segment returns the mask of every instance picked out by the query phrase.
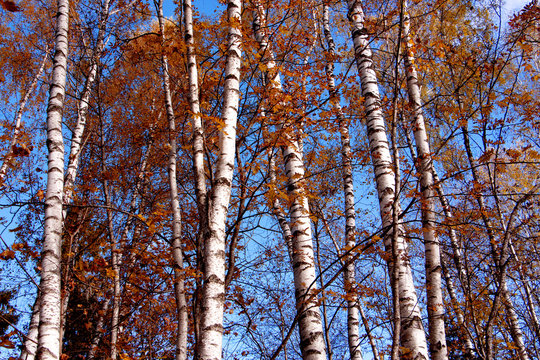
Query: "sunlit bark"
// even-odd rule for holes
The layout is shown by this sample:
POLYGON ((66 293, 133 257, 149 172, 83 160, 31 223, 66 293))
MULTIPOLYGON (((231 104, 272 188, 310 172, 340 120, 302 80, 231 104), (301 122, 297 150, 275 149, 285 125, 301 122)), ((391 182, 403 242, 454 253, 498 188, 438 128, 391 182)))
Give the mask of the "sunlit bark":
MULTIPOLYGON (((177 310, 177 320, 178 326, 176 340, 176 360, 185 360, 187 356, 187 344, 188 322, 187 306, 185 294, 183 259, 181 237, 181 220, 180 206, 178 197, 177 174, 177 145, 176 121, 172 101, 170 86, 169 68, 168 59, 162 48, 161 60, 162 72, 162 78, 165 95, 165 103, 168 122, 169 138, 169 152, 168 169, 170 192, 170 201, 173 218, 172 248, 174 264, 174 286, 177 310)), ((156 6, 157 7, 162 46, 165 46, 165 28, 163 16, 163 0, 159 0, 156 6)))
MULTIPOLYGON (((184 37, 187 49, 187 71, 189 87, 188 99, 191 111, 192 137, 193 170, 197 205, 199 217, 199 230, 197 234, 197 268, 201 270, 204 256, 203 235, 207 230, 208 226, 208 208, 206 178, 204 159, 204 131, 200 107, 197 60, 195 54, 193 22, 193 12, 191 0, 184 0, 183 3, 184 16, 183 20, 184 24, 184 37)), ((200 337, 200 320, 201 302, 200 293, 201 282, 197 279, 194 297, 194 316, 193 323, 196 342, 198 342, 200 337)))
POLYGON ((42 360, 59 360, 60 356, 61 278, 61 251, 63 220, 62 204, 64 181, 64 146, 62 130, 62 122, 64 103, 67 67, 68 45, 69 11, 69 0, 58 0, 55 39, 55 51, 47 111, 47 147, 49 152, 48 159, 47 187, 45 202, 45 220, 41 264, 42 268, 40 285, 41 291, 40 319, 38 343, 38 357, 42 360))
POLYGON ((27 102, 34 91, 43 73, 48 56, 49 56, 47 47, 38 71, 34 76, 31 83, 28 87, 19 105, 19 108, 15 117, 15 125, 11 141, 9 145, 7 154, 5 155, 1 166, 0 167, 0 188, 4 183, 8 168, 15 155, 15 147, 19 139, 22 123, 22 117, 26 107, 27 102))
MULTIPOLYGON (((63 200, 65 205, 70 204, 73 196, 75 180, 76 180, 80 158, 82 153, 84 142, 83 138, 85 131, 92 88, 96 78, 98 67, 100 61, 104 46, 105 33, 107 21, 109 17, 109 8, 110 0, 105 0, 102 5, 96 45, 90 60, 91 65, 89 71, 85 84, 78 103, 77 116, 77 121, 72 134, 69 159, 65 179, 64 199, 63 200)), ((64 218, 66 215, 67 207, 64 211, 64 218)))
MULTIPOLYGON (((351 23, 356 62, 361 82, 362 94, 365 102, 367 122, 367 131, 371 156, 373 163, 375 178, 379 200, 383 228, 392 228, 392 208, 394 201, 398 201, 394 190, 395 179, 381 107, 381 102, 376 74, 373 65, 372 54, 368 40, 367 31, 364 27, 364 15, 360 1, 350 0, 348 4, 349 10, 348 16, 351 23)), ((428 359, 428 350, 415 288, 410 265, 406 253, 406 247, 403 237, 399 233, 397 254, 400 258, 399 276, 400 312, 402 328, 401 339, 404 356, 414 359, 428 359)), ((386 236, 384 241, 387 252, 391 251, 391 236, 386 236)), ((390 271, 392 271, 392 262, 388 263, 390 271)))
MULTIPOLYGON (((326 352, 323 328, 317 298, 317 289, 311 225, 309 216, 310 212, 304 186, 304 164, 299 142, 288 133, 292 130, 282 125, 280 127, 281 133, 285 138, 282 148, 283 158, 287 180, 287 191, 291 204, 289 213, 292 250, 292 261, 297 313, 300 336, 300 346, 303 359, 307 360, 326 359, 326 352)), ((254 7, 254 21, 253 25, 256 39, 263 57, 263 62, 266 67, 265 74, 266 81, 271 91, 278 93, 282 91, 280 77, 269 44, 269 38, 266 31, 265 16, 265 10, 259 1, 253 1, 254 7)), ((282 221, 278 215, 278 220, 282 221)), ((287 233, 283 235, 287 238, 287 233)))
POLYGON ((228 0, 227 17, 229 21, 223 98, 222 121, 219 138, 219 149, 213 187, 209 202, 208 231, 205 235, 204 262, 205 266, 201 321, 201 335, 198 345, 198 356, 202 359, 207 360, 220 359, 222 354, 223 316, 225 293, 225 235, 226 218, 230 199, 235 157, 236 128, 239 102, 239 90, 241 59, 241 0, 228 0))
MULTIPOLYGON (((332 36, 329 18, 329 10, 328 5, 323 4, 323 26, 324 34, 331 60, 327 61, 326 70, 329 92, 338 118, 340 135, 343 178, 343 186, 345 202, 345 217, 346 221, 345 230, 346 248, 351 249, 355 247, 356 243, 356 219, 354 189, 349 128, 348 122, 343 113, 340 103, 340 98, 335 85, 334 65, 333 60, 336 56, 335 42, 332 36)), ((343 261, 347 264, 344 273, 344 284, 347 295, 347 322, 349 353, 352 360, 358 360, 362 359, 362 355, 360 347, 359 328, 359 309, 358 296, 354 287, 356 282, 355 275, 355 262, 349 261, 350 255, 343 261)))
POLYGON ((430 352, 432 360, 444 360, 448 358, 444 318, 444 305, 442 293, 440 245, 435 226, 435 194, 433 186, 433 177, 431 169, 433 165, 430 147, 423 112, 417 73, 414 63, 414 55, 410 35, 410 18, 407 8, 407 2, 403 0, 403 27, 404 63, 406 74, 408 95, 413 111, 412 127, 417 151, 416 167, 420 175, 421 199, 422 231, 424 240, 425 254, 426 285, 429 331, 430 352))

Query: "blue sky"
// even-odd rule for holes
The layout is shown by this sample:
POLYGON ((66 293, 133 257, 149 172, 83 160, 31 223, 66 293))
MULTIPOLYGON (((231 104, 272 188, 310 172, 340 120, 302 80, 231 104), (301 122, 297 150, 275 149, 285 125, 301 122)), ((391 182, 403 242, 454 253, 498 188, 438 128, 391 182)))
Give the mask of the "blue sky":
MULTIPOLYGON (((216 7, 224 8, 224 5, 219 4, 217 0, 193 0, 193 6, 199 11, 204 14, 211 15, 216 7)), ((505 10, 509 13, 520 10, 530 0, 505 0, 503 6, 505 10)), ((164 0, 164 10, 166 16, 172 16, 173 12, 175 6, 172 0, 164 0)))

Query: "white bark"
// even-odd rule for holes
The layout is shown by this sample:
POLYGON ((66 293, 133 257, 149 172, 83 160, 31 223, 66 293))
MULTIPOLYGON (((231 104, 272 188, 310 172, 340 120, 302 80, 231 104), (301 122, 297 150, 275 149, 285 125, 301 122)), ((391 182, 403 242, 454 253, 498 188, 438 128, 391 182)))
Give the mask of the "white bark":
POLYGON ((227 17, 229 22, 226 67, 225 71, 224 98, 221 117, 223 122, 219 138, 219 152, 214 179, 213 190, 209 200, 209 214, 208 231, 205 235, 204 261, 205 265, 201 327, 201 335, 198 346, 199 357, 204 360, 220 359, 222 350, 223 316, 225 293, 225 232, 227 212, 230 200, 235 157, 236 128, 239 102, 239 90, 241 59, 241 0, 228 0, 227 17))
POLYGON ((184 0, 183 4, 184 14, 184 23, 185 31, 184 35, 187 47, 187 70, 189 86, 189 101, 191 112, 193 131, 192 148, 193 146, 193 162, 195 178, 195 183, 196 195, 200 216, 206 217, 206 200, 207 196, 206 185, 206 178, 204 168, 204 133, 200 109, 199 96, 198 73, 197 65, 194 47, 193 22, 193 13, 191 0, 184 0))
MULTIPOLYGON (((293 236, 286 215, 283 210, 281 203, 277 195, 273 193, 273 198, 272 202, 274 215, 278 221, 287 249, 289 255, 289 259, 292 260, 293 256, 293 247, 292 242, 293 236)), ((270 183, 275 189, 277 188, 275 156, 277 156, 273 148, 270 155, 269 166, 269 177, 270 183)), ((292 267, 292 261, 291 264, 292 267)))
POLYGON ((64 146, 62 132, 62 123, 67 66, 69 15, 69 0, 57 0, 57 17, 55 37, 55 53, 53 61, 53 68, 47 112, 47 130, 48 166, 43 245, 41 263, 42 268, 40 289, 42 293, 40 311, 40 319, 38 345, 38 356, 41 360, 60 359, 61 280, 61 250, 63 219, 62 204, 64 181, 64 146))
MULTIPOLYGON (((208 230, 208 208, 206 178, 204 159, 204 131, 200 109, 199 96, 198 74, 197 63, 194 46, 193 19, 192 0, 183 0, 184 20, 184 36, 187 49, 187 69, 189 88, 189 100, 193 133, 192 138, 193 169, 195 188, 195 192, 199 217, 199 229, 197 235, 197 269, 202 268, 203 254, 203 234, 208 230)), ((200 281, 197 279, 194 294, 194 316, 193 323, 195 340, 198 344, 200 337, 200 314, 202 305, 201 300, 200 281)))
MULTIPOLYGON (((345 211, 346 225, 345 229, 346 249, 352 249, 356 244, 356 238, 355 203, 350 140, 349 127, 342 110, 338 93, 335 85, 334 66, 333 60, 328 60, 326 68, 327 78, 329 91, 332 102, 337 114, 340 132, 344 195, 345 199, 345 211)), ((347 322, 349 351, 351 360, 362 360, 362 355, 360 347, 359 328, 359 309, 357 293, 354 288, 355 280, 355 263, 349 260, 353 254, 349 254, 344 260, 347 265, 344 272, 344 284, 347 295, 347 322)), ((323 4, 323 26, 324 34, 328 47, 328 51, 331 59, 336 57, 335 43, 331 34, 329 18, 329 9, 327 4, 323 4)))
POLYGON ((429 331, 430 351, 432 360, 444 360, 448 358, 445 330, 444 315, 444 305, 442 293, 440 253, 440 245, 435 226, 435 193, 433 188, 432 159, 423 113, 420 91, 416 69, 414 65, 414 56, 410 36, 410 17, 407 11, 406 0, 403 0, 403 26, 404 60, 407 82, 407 87, 409 98, 413 111, 412 127, 417 151, 417 160, 415 164, 420 176, 422 229, 425 251, 426 288, 429 331))
MULTIPOLYGON (((73 196, 75 180, 77 175, 80 157, 82 153, 84 132, 86 125, 88 111, 91 92, 97 74, 98 66, 103 51, 106 25, 109 15, 109 6, 110 0, 105 0, 102 6, 98 28, 97 43, 92 55, 90 69, 87 79, 79 100, 78 105, 77 121, 72 134, 69 159, 65 178, 64 203, 66 205, 70 203, 73 196)), ((67 207, 64 211, 64 218, 66 215, 67 207)))
MULTIPOLYGON (((373 66, 372 55, 368 40, 367 31, 364 27, 364 14, 359 1, 349 0, 348 5, 349 10, 348 16, 351 23, 356 62, 361 80, 362 94, 365 100, 368 139, 374 170, 383 228, 392 228, 392 210, 393 202, 397 201, 394 191, 395 179, 381 107, 381 101, 378 88, 378 83, 373 66)), ((400 258, 399 277, 400 313, 402 325, 401 340, 402 347, 408 358, 417 359, 428 359, 428 350, 415 288, 410 265, 406 255, 406 246, 403 237, 399 234, 397 251, 400 258)), ((387 251, 391 251, 391 236, 385 236, 385 247, 387 251)), ((389 263, 390 272, 393 264, 389 263)))
POLYGON ((24 96, 19 105, 19 108, 16 114, 15 119, 15 125, 13 134, 12 139, 9 146, 8 151, 4 158, 2 165, 0 167, 0 188, 4 183, 8 168, 14 156, 14 148, 18 141, 19 136, 21 128, 22 118, 27 103, 30 97, 34 91, 40 78, 43 73, 48 56, 48 47, 45 48, 45 53, 39 68, 31 83, 26 91, 24 96))
POLYGON ((185 360, 187 356, 187 344, 188 322, 187 306, 185 294, 183 259, 181 239, 181 219, 180 206, 178 197, 177 178, 177 148, 175 118, 171 94, 168 58, 165 54, 163 47, 165 44, 165 29, 163 17, 163 0, 159 0, 156 5, 158 13, 158 18, 160 30, 162 46, 161 62, 163 75, 163 82, 165 97, 165 102, 167 117, 169 128, 169 150, 168 171, 169 179, 171 208, 173 215, 173 230, 172 249, 174 265, 174 286, 177 311, 176 360, 185 360))
MULTIPOLYGON (((326 350, 323 333, 323 327, 318 306, 315 264, 312 239, 312 233, 309 215, 310 211, 304 187, 304 165, 298 141, 288 133, 289 129, 281 127, 282 133, 285 138, 282 150, 287 180, 287 192, 292 204, 290 210, 290 231, 292 235, 292 256, 293 271, 300 338, 300 344, 303 360, 321 360, 326 359, 326 350)), ((265 77, 267 83, 271 89, 278 92, 282 92, 281 81, 269 44, 268 36, 264 30, 266 26, 265 21, 264 9, 259 1, 254 1, 255 8, 254 15, 254 30, 263 58, 262 62, 266 65, 265 77)))
MULTIPOLYGON (((453 254, 452 258, 458 272, 458 279, 465 288, 465 291, 471 292, 466 284, 468 278, 467 271, 462 262, 462 245, 458 238, 455 230, 452 225, 453 214, 441 183, 434 166, 431 169, 433 177, 434 186, 445 217, 450 224, 448 227, 449 235, 453 254)), ((464 345, 464 354, 466 358, 474 358, 474 347, 471 334, 467 327, 463 313, 459 305, 455 288, 449 273, 444 269, 446 268, 443 257, 441 252, 441 265, 451 303, 454 309, 458 325, 462 329, 464 345)), ((416 154, 413 147, 411 138, 409 133, 405 130, 405 135, 410 152, 414 162, 417 163, 416 154)))

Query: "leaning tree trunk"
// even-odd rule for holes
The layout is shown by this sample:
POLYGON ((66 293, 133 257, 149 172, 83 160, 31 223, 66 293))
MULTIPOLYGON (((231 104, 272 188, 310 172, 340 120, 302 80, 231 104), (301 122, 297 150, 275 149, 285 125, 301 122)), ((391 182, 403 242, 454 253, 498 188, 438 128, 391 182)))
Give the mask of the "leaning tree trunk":
MULTIPOLYGON (((83 137, 85 130, 91 92, 97 75, 98 65, 103 50, 106 24, 109 16, 109 6, 110 0, 105 0, 100 11, 100 21, 98 27, 98 32, 97 41, 91 57, 91 67, 77 106, 77 121, 71 139, 70 152, 67 169, 64 180, 64 189, 63 202, 64 206, 63 213, 63 218, 67 219, 67 207, 73 199, 74 187, 77 176, 79 163, 83 148, 83 137)), ((63 269, 66 275, 64 284, 62 304, 61 325, 61 338, 63 338, 70 293, 65 284, 68 283, 69 270, 63 269)))
POLYGON ((212 193, 209 200, 208 223, 208 230, 204 236, 205 243, 204 254, 204 277, 200 337, 198 345, 198 356, 204 360, 220 359, 222 354, 223 316, 225 293, 225 232, 227 213, 230 200, 235 157, 236 128, 240 93, 239 87, 241 62, 241 0, 229 0, 227 10, 229 27, 228 32, 227 56, 225 72, 224 97, 222 115, 222 124, 219 137, 219 149, 212 193))
POLYGON ((441 279, 440 245, 435 226, 435 196, 433 178, 431 169, 433 165, 427 132, 423 114, 421 97, 417 74, 414 64, 414 57, 410 37, 410 17, 407 11, 407 2, 403 0, 403 28, 404 60, 407 82, 407 89, 413 112, 412 126, 417 152, 417 160, 415 164, 420 176, 421 199, 422 231, 424 240, 425 252, 426 287, 429 330, 430 353, 433 360, 444 360, 448 358, 448 354, 446 342, 444 315, 445 314, 441 279))
MULTIPOLYGON (((300 345, 303 360, 321 360, 326 359, 326 351, 323 333, 323 327, 318 306, 315 265, 308 200, 305 193, 304 182, 304 165, 299 143, 287 132, 291 130, 281 126, 282 133, 286 138, 282 150, 284 161, 288 195, 291 200, 290 217, 290 233, 291 235, 293 272, 300 337, 300 345)), ((260 1, 254 1, 254 30, 260 49, 266 69, 265 74, 266 82, 272 91, 278 93, 282 91, 280 77, 270 48, 268 35, 265 31, 265 12, 260 1)))
MULTIPOLYGON (((351 249, 355 247, 356 243, 356 219, 354 190, 350 142, 349 125, 341 108, 339 96, 335 84, 334 65, 333 60, 329 60, 326 66, 326 71, 328 87, 330 96, 333 101, 334 107, 338 118, 341 143, 342 169, 343 175, 343 187, 345 199, 345 213, 346 225, 345 229, 346 249, 351 249)), ((346 266, 344 272, 344 285, 347 296, 347 326, 349 351, 351 360, 362 360, 362 355, 360 347, 359 328, 359 307, 357 291, 354 287, 355 281, 355 263, 350 260, 353 254, 349 254, 344 260, 346 266)), ((331 59, 336 57, 335 43, 331 34, 329 18, 329 9, 327 4, 323 4, 323 28, 324 34, 328 47, 328 51, 331 59)))
POLYGON ((162 45, 161 61, 163 76, 163 83, 165 95, 165 103, 169 129, 169 153, 168 170, 170 190, 170 199, 173 216, 173 233, 172 246, 174 274, 174 286, 177 311, 176 360, 185 360, 187 356, 187 342, 188 324, 187 307, 185 293, 182 247, 181 240, 181 214, 178 196, 177 177, 177 149, 175 120, 175 116, 173 108, 170 86, 169 66, 167 57, 164 50, 165 40, 165 28, 163 18, 163 0, 159 0, 156 4, 162 45))
MULTIPOLYGON (((452 258, 458 272, 457 276, 463 287, 468 278, 467 271, 462 262, 463 258, 462 253, 462 246, 459 241, 455 230, 451 225, 453 215, 440 180, 433 165, 431 169, 433 177, 433 185, 444 213, 444 217, 449 224, 448 228, 451 246, 453 251, 452 258)), ((462 331, 464 344, 464 354, 465 358, 470 359, 474 358, 474 348, 471 334, 467 327, 462 309, 459 306, 454 284, 447 270, 447 266, 444 261, 442 252, 441 254, 441 266, 443 275, 445 279, 447 291, 453 308, 455 313, 457 322, 462 331)), ((418 164, 416 153, 413 148, 412 141, 410 136, 407 130, 405 130, 405 135, 411 155, 415 164, 418 164)))
MULTIPOLYGON (((498 288, 495 294, 491 311, 486 324, 486 357, 489 359, 493 358, 493 324, 495 319, 498 314, 498 308, 502 297, 503 304, 506 310, 509 322, 511 335, 517 349, 518 355, 521 360, 529 360, 528 353, 523 340, 523 334, 519 325, 513 304, 508 293, 506 282, 507 253, 506 248, 508 247, 506 238, 501 249, 496 248, 497 241, 495 232, 495 228, 491 220, 488 216, 488 212, 482 192, 480 190, 476 198, 480 211, 481 217, 485 226, 491 248, 491 253, 495 267, 495 276, 498 281, 498 288)), ((467 123, 462 128, 462 132, 464 144, 473 179, 476 184, 480 184, 480 175, 478 172, 478 165, 473 156, 467 127, 467 123)), ((457 94, 457 100, 460 111, 462 111, 462 104, 459 94, 457 94)))
POLYGON ((14 130, 11 141, 6 154, 0 167, 0 187, 3 185, 7 172, 9 166, 11 162, 15 156, 15 147, 19 139, 20 131, 21 133, 22 116, 26 107, 27 102, 34 91, 40 78, 43 73, 48 56, 48 46, 45 49, 45 54, 43 58, 39 68, 32 81, 25 93, 22 100, 20 101, 19 108, 16 114, 15 119, 15 125, 14 130))
MULTIPOLYGON (((65 178, 64 203, 66 205, 70 203, 72 199, 74 190, 74 186, 77 175, 79 163, 83 148, 83 136, 85 131, 90 100, 91 91, 96 78, 99 61, 100 61, 104 46, 105 33, 107 21, 110 13, 109 8, 110 0, 105 0, 102 6, 100 16, 100 21, 98 27, 97 41, 90 61, 91 63, 89 72, 82 92, 78 103, 77 114, 77 121, 72 135, 68 165, 65 178)), ((66 210, 64 210, 64 218, 66 215, 66 210)))
POLYGON ((41 263, 42 268, 40 285, 41 291, 40 319, 38 343, 38 357, 43 360, 58 360, 60 355, 61 281, 61 251, 63 222, 62 203, 64 180, 64 147, 62 129, 62 122, 64 103, 67 68, 69 16, 69 0, 57 0, 57 16, 55 38, 55 52, 53 62, 53 69, 50 88, 47 112, 47 134, 48 162, 47 185, 45 204, 45 218, 43 244, 41 263))
MULTIPOLYGON (((381 107, 381 102, 376 74, 373 68, 372 52, 369 46, 367 32, 364 26, 364 14, 360 2, 356 0, 348 0, 349 18, 352 28, 352 35, 358 72, 361 79, 362 94, 365 102, 367 122, 367 129, 370 151, 373 164, 383 227, 390 230, 393 226, 392 215, 392 208, 394 201, 398 201, 394 189, 395 179, 381 107)), ((402 322, 401 342, 405 357, 415 359, 428 359, 428 350, 415 288, 410 264, 407 258, 405 241, 399 232, 397 254, 400 258, 398 273, 401 324, 402 322)), ((392 248, 392 236, 386 236, 384 240, 386 251, 390 252, 392 248)), ((392 272, 393 264, 389 261, 389 271, 392 272)))

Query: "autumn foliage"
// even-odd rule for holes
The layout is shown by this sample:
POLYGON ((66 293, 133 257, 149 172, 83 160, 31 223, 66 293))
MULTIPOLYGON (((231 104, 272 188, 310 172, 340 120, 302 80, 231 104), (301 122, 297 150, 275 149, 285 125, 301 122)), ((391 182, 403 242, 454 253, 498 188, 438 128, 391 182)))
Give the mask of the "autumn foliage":
MULTIPOLYGON (((444 329, 448 359, 532 359, 540 357, 539 289, 540 285, 540 141, 540 7, 534 0, 509 17, 501 13, 501 6, 485 1, 367 0, 361 4, 365 15, 360 36, 367 37, 380 98, 376 100, 384 127, 370 128, 373 93, 362 91, 363 76, 350 32, 351 12, 344 1, 243 1, 241 15, 230 14, 235 5, 194 1, 193 36, 186 29, 186 2, 165 2, 163 27, 159 26, 155 2, 114 0, 78 0, 70 2, 66 84, 62 115, 65 166, 61 239, 60 359, 178 359, 178 333, 187 336, 187 358, 204 359, 206 331, 223 335, 223 359, 313 359, 301 328, 309 315, 320 322, 321 333, 316 335, 328 359, 352 358, 347 318, 351 305, 357 309, 355 331, 363 358, 412 358, 413 350, 404 345, 408 324, 419 328, 430 345, 430 326, 435 316, 444 329), (413 319, 399 318, 398 280, 408 270, 418 297, 413 319), (392 157, 385 171, 400 182, 377 193, 379 154, 371 139, 379 131, 392 157), (440 272, 442 303, 433 307, 426 262, 433 244, 440 250, 435 271, 440 272), (429 153, 419 153, 415 140, 421 107, 429 153), (223 321, 209 330, 209 308, 212 301, 222 303, 223 321), (411 65, 416 71, 420 101, 410 99, 411 65), (169 174, 177 186, 179 218, 175 218, 169 174), (194 80, 188 75, 195 65, 199 112, 194 114, 194 80), (307 268, 315 274, 310 284, 301 283, 298 271, 307 268), (213 273, 211 255, 220 260, 223 280, 213 273), (208 301, 211 284, 222 286, 225 292, 208 301), (222 239, 215 214, 223 212, 222 239), (223 249, 213 253, 207 247, 220 241, 223 249), (404 19, 410 17, 410 34, 404 36, 404 19), (230 93, 238 94, 238 104, 225 101, 230 93), (328 11, 329 34, 325 34, 324 8, 328 11), (346 202, 347 192, 354 188, 353 204, 346 202), (393 201, 379 208, 390 191, 393 201), (70 163, 75 177, 67 182, 70 163), (187 317, 185 325, 179 325, 183 311, 187 317), (226 151, 234 164, 223 161, 226 151)), ((0 0, 0 159, 0 348, 1 358, 17 359, 25 350, 41 299, 42 251, 51 145, 45 128, 55 49, 56 2, 0 0)), ((432 341, 429 356, 437 357, 432 341)))

